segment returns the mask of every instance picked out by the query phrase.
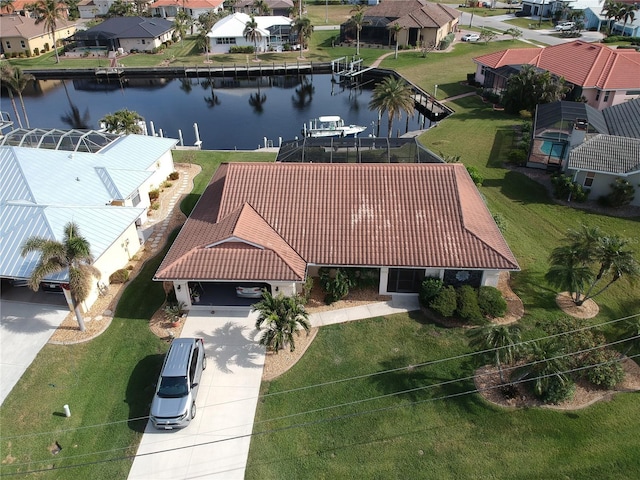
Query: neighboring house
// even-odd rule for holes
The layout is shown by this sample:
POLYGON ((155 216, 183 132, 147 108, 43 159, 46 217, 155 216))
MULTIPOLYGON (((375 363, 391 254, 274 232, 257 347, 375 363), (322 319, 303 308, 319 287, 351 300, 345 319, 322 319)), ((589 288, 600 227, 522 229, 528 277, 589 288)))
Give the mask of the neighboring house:
MULTIPOLYGON (((293 0, 264 0, 270 11, 269 15, 289 17, 294 6, 293 0)), ((255 0, 237 0, 232 7, 232 11, 235 13, 244 13, 249 15, 253 14, 256 15, 259 13, 255 7, 255 0)))
POLYGON ((3 6, 0 10, 0 15, 8 15, 15 14, 28 17, 32 16, 31 9, 27 8, 27 7, 36 3, 32 0, 14 0, 11 4, 11 9, 7 6, 3 6))
POLYGON ((640 98, 599 111, 583 103, 577 102, 562 101, 538 105, 534 117, 530 150, 527 166, 541 169, 566 171, 568 167, 568 160, 572 151, 578 147, 587 144, 596 136, 601 135, 640 139, 640 98))
POLYGON ((146 51, 151 51, 159 47, 165 42, 172 39, 174 29, 173 22, 162 18, 130 17, 113 17, 89 29, 77 32, 73 37, 79 47, 106 47, 110 52, 122 48, 125 52, 146 51))
MULTIPOLYGON (((247 23, 251 17, 243 13, 235 13, 219 20, 207 35, 210 39, 210 53, 228 53, 232 46, 256 46, 253 42, 244 38, 244 31, 247 23)), ((293 22, 290 18, 279 16, 254 16, 261 38, 257 43, 257 52, 265 52, 271 50, 277 50, 294 41, 292 29, 293 22)))
MULTIPOLYGON (((424 0, 386 0, 381 3, 365 10, 364 24, 360 33, 360 42, 367 43, 390 45, 395 44, 394 33, 390 27, 396 23, 402 28, 398 33, 398 44, 403 46, 430 45, 438 46, 445 37, 456 30, 462 13, 444 4, 428 2, 424 0)), ((353 41, 357 38, 355 29, 348 20, 340 26, 340 41, 353 41)))
MULTIPOLYGON (((19 130, 8 133, 0 149, 0 225, 0 278, 28 279, 38 260, 38 253, 23 257, 19 254, 24 241, 35 235, 62 241, 64 225, 71 221, 77 222, 83 236, 89 240, 96 267, 102 272, 100 283, 108 284, 110 274, 126 265, 143 243, 142 233, 137 228, 146 222, 150 189, 158 187, 174 169, 171 151, 178 141, 170 139, 132 135, 111 138, 111 143, 94 153, 80 151, 58 150, 43 146, 37 148, 12 146, 22 136, 26 145, 38 135, 43 142, 51 139, 52 131, 19 130)), ((64 145, 66 135, 92 135, 91 131, 72 131, 58 131, 58 143, 64 145)), ((46 282, 63 283, 68 282, 67 271, 45 277, 46 282)), ((97 298, 98 292, 96 288, 87 301, 85 308, 97 298)))
POLYGON ((521 9, 525 16, 548 18, 551 17, 556 9, 562 9, 562 1, 530 0, 523 0, 521 9))
MULTIPOLYGON (((49 51, 53 48, 53 38, 47 29, 44 22, 36 25, 35 19, 15 14, 0 16, 0 41, 1 45, 0 52, 8 56, 25 55, 33 55, 37 52, 42 53, 49 51)), ((55 38, 59 45, 61 41, 73 35, 76 31, 76 23, 65 20, 58 20, 55 33, 55 38)))
POLYGON ((600 31, 608 27, 612 35, 634 36, 635 37, 640 36, 640 10, 636 11, 635 18, 625 24, 624 20, 617 21, 612 18, 608 18, 601 13, 605 8, 605 2, 598 5, 585 9, 585 29, 600 31))
POLYGON ((155 281, 172 281, 178 300, 193 305, 189 293, 197 288, 201 307, 237 305, 236 286, 260 286, 274 293, 289 295, 300 292, 308 276, 318 276, 319 268, 357 267, 371 269, 380 276, 378 290, 381 294, 404 293, 416 295, 425 276, 441 277, 447 284, 497 285, 499 272, 518 270, 518 264, 464 166, 460 164, 330 164, 302 163, 225 163, 220 166, 155 274, 155 281))
POLYGON ((590 139, 572 150, 569 155, 567 167, 567 174, 571 175, 574 181, 591 190, 590 198, 595 199, 608 195, 611 191, 611 186, 619 177, 626 180, 634 187, 635 195, 630 205, 640 206, 640 138, 629 138, 617 136, 600 134, 590 139))
POLYGON ((579 99, 583 97, 590 106, 600 109, 640 97, 640 52, 627 49, 614 49, 604 45, 577 41, 541 48, 508 49, 473 58, 477 66, 474 79, 485 88, 499 94, 504 90, 508 77, 522 65, 529 64, 563 78, 574 89, 568 94, 568 99, 579 99))
POLYGON ((217 13, 223 9, 224 0, 157 0, 150 6, 150 12, 153 17, 170 18, 175 18, 178 11, 183 10, 193 19, 197 19, 202 14, 212 11, 217 13))

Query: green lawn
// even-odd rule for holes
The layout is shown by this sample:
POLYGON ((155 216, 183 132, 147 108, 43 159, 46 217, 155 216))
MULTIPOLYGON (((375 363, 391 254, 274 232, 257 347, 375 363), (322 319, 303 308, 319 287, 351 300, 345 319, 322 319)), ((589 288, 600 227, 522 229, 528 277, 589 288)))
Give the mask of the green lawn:
POLYGON ((353 14, 351 13, 355 5, 328 5, 328 9, 324 3, 315 5, 306 4, 307 14, 314 27, 328 25, 339 25, 347 21, 353 14), (328 15, 328 23, 327 20, 327 13, 328 15))
POLYGON ((504 22, 522 29, 543 30, 547 30, 554 29, 555 26, 552 21, 548 20, 543 20, 542 22, 537 18, 534 19, 522 17, 518 17, 504 21, 504 22))
POLYGON ((477 395, 464 395, 444 400, 437 399, 471 390, 474 383, 466 380, 432 388, 427 386, 471 375, 475 366, 469 359, 449 361, 341 383, 291 391, 295 389, 454 356, 470 351, 460 331, 440 328, 424 321, 420 314, 414 313, 323 327, 301 361, 279 379, 263 385, 264 398, 259 404, 253 436, 246 479, 312 478, 317 479, 410 478, 457 479, 495 479, 636 478, 640 470, 638 418, 640 407, 636 394, 620 394, 612 400, 575 412, 534 409, 510 410, 489 405, 477 395), (418 387, 428 388, 399 395, 392 394, 418 387), (364 400, 382 396, 386 397, 371 401, 364 400), (361 401, 353 405, 331 407, 361 401))

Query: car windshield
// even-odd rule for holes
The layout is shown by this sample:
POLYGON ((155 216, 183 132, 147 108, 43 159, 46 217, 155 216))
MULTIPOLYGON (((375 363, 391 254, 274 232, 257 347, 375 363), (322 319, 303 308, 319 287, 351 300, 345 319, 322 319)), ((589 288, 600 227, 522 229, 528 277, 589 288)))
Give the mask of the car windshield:
POLYGON ((164 398, 177 398, 182 397, 188 394, 188 385, 186 377, 162 377, 161 380, 160 386, 158 390, 158 396, 164 398))

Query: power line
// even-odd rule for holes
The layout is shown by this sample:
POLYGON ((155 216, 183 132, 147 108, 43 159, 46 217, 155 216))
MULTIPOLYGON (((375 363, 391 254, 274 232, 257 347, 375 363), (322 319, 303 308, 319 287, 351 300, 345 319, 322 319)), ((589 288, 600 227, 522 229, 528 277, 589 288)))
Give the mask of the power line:
MULTIPOLYGON (((369 414, 404 408, 421 404, 455 398, 466 395, 488 391, 501 387, 501 384, 480 389, 476 388, 470 390, 412 402, 408 404, 393 405, 357 412, 290 425, 282 427, 239 435, 233 437, 177 447, 134 455, 129 455, 72 465, 59 466, 54 469, 39 469, 22 472, 4 473, 3 476, 13 476, 54 471, 58 470, 76 468, 152 455, 172 452, 202 446, 215 444, 223 442, 272 433, 278 433, 283 431, 363 416, 369 414)), ((595 364, 576 368, 509 383, 510 386, 533 381, 540 379, 552 377, 558 374, 568 374, 599 366, 620 362, 620 358, 595 364)), ((637 358, 640 354, 625 357, 630 359, 637 358)), ((78 457, 67 457, 65 460, 78 457)), ((82 454, 86 456, 91 454, 82 454)))
MULTIPOLYGON (((414 369, 462 359, 494 352, 509 347, 497 347, 484 350, 471 352, 441 359, 431 360, 425 362, 344 378, 286 390, 258 395, 257 399, 264 399, 269 397, 333 385, 351 381, 369 378, 380 375, 397 372, 409 369, 414 369)), ((639 313, 597 324, 589 325, 575 329, 515 343, 513 346, 520 346, 525 345, 543 340, 554 338, 604 326, 638 317, 639 313)), ((116 424, 148 419, 150 416, 143 416, 132 419, 128 419, 67 429, 44 432, 38 432, 1 438, 6 440, 51 434, 58 434, 76 430, 101 427, 116 424)), ((224 405, 253 399, 257 397, 246 397, 248 398, 239 399, 228 402, 223 402, 204 406, 201 408, 224 405)))

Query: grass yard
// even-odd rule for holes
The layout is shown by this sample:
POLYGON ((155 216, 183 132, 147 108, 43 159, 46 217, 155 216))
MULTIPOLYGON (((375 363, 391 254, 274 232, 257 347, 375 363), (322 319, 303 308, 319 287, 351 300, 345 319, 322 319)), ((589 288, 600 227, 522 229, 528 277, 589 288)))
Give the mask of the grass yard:
POLYGON ((507 23, 522 29, 537 30, 550 30, 555 28, 555 26, 551 20, 543 20, 542 22, 537 18, 516 17, 512 19, 505 20, 505 23, 507 23))
POLYGON ((620 394, 613 399, 577 412, 565 412, 543 409, 511 410, 492 406, 476 395, 463 395, 443 400, 437 398, 460 394, 473 388, 472 381, 464 380, 430 388, 429 386, 471 375, 475 364, 469 359, 453 360, 429 366, 412 368, 313 388, 302 388, 459 355, 469 351, 466 340, 458 331, 440 328, 425 322, 418 313, 414 313, 323 327, 301 361, 282 377, 263 386, 264 399, 259 403, 254 433, 266 432, 253 437, 246 479, 312 478, 316 479, 411 478, 455 479, 592 478, 635 478, 640 471, 640 458, 637 454, 640 435, 637 424, 640 407, 636 394, 620 394), (396 392, 418 389, 404 394, 396 392))
POLYGON ((315 27, 327 25, 339 25, 347 21, 353 15, 352 11, 355 7, 355 5, 328 5, 328 9, 323 1, 321 5, 319 1, 317 4, 306 4, 307 16, 315 27))

